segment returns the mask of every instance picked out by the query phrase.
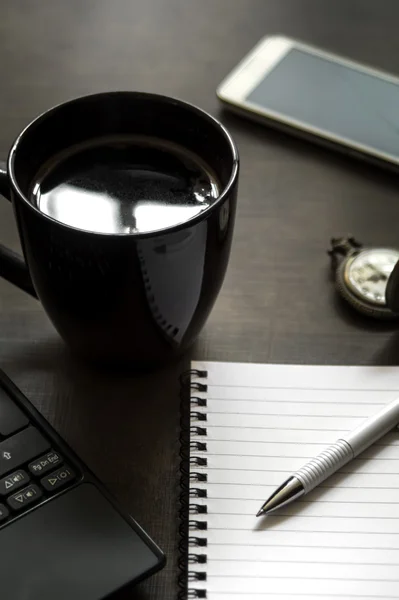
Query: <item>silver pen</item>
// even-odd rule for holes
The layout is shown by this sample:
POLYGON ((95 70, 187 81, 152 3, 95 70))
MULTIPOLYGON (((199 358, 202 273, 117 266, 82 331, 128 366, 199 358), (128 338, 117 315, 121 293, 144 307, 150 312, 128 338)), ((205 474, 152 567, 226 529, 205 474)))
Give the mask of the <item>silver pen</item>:
POLYGON ((397 398, 352 431, 349 435, 344 436, 328 447, 299 470, 294 473, 281 485, 275 491, 263 504, 256 516, 265 515, 294 501, 312 490, 343 466, 361 453, 396 426, 399 422, 399 398, 397 398))

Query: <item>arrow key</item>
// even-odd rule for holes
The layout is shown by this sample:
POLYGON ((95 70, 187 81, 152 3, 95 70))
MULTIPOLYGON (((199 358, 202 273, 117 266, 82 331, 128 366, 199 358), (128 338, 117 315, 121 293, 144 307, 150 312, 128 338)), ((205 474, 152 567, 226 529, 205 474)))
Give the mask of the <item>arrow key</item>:
POLYGON ((60 488, 65 486, 75 479, 75 474, 70 467, 64 466, 56 471, 41 479, 40 482, 46 491, 51 493, 56 490, 60 488))
POLYGON ((38 501, 42 497, 42 492, 38 486, 34 485, 31 485, 14 494, 7 499, 8 505, 15 511, 20 511, 22 510, 31 504, 38 501))
POLYGON ((27 485, 29 481, 29 478, 25 471, 19 470, 0 480, 0 496, 4 496, 10 494, 27 485))

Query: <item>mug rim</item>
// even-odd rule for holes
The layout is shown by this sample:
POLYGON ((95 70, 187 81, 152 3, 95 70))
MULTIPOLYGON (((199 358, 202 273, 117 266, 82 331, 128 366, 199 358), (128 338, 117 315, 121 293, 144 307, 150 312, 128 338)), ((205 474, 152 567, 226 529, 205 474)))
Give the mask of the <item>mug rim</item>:
POLYGON ((13 190, 24 203, 41 217, 46 219, 61 227, 88 235, 124 238, 151 238, 180 231, 207 219, 225 200, 236 183, 239 170, 239 155, 237 146, 227 129, 220 121, 204 110, 189 102, 170 96, 154 93, 122 90, 118 91, 103 92, 79 96, 57 104, 38 115, 22 130, 13 143, 9 152, 7 162, 7 174, 13 190), (65 106, 77 103, 88 98, 98 98, 119 95, 146 98, 175 104, 194 112, 200 117, 205 119, 218 129, 225 139, 230 147, 232 164, 229 180, 218 197, 201 212, 187 219, 181 223, 151 231, 141 232, 97 232, 79 228, 62 222, 44 213, 31 203, 19 187, 14 170, 15 160, 18 149, 28 131, 65 106))

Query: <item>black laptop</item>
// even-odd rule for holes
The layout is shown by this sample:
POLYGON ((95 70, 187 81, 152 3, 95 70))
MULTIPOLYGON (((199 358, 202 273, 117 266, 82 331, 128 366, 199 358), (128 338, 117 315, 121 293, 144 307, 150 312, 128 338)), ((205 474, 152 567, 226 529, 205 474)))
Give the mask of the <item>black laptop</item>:
POLYGON ((166 559, 158 547, 133 519, 122 510, 104 487, 8 378, 4 373, 0 371, 0 599, 5 600, 98 600, 111 597, 115 591, 139 581, 162 568, 166 559))

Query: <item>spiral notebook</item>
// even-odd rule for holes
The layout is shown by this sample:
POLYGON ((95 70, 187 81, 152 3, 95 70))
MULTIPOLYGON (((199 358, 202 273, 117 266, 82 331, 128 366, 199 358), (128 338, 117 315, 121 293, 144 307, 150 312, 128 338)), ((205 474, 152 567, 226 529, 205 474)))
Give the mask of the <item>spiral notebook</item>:
POLYGON ((181 544, 181 598, 206 598, 210 600, 247 600, 258 598, 285 600, 316 598, 320 600, 346 599, 367 600, 399 599, 399 432, 394 430, 304 498, 262 519, 256 518, 256 513, 267 496, 294 471, 324 448, 396 397, 399 392, 399 367, 328 367, 194 362, 185 380, 185 406, 191 408, 183 413, 182 469, 183 473, 181 544))

